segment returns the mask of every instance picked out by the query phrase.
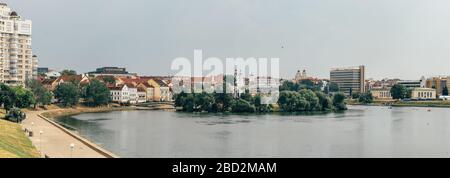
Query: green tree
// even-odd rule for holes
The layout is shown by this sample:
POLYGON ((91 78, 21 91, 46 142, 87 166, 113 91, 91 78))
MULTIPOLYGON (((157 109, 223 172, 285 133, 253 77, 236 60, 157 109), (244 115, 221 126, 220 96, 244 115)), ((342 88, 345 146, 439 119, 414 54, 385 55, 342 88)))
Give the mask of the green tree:
POLYGON ((408 92, 406 87, 402 85, 396 84, 391 88, 390 92, 394 100, 395 99, 403 99, 407 97, 408 92))
POLYGON ((448 86, 444 86, 443 90, 443 94, 444 96, 448 96, 449 95, 449 91, 447 87, 448 86))
POLYGON ((75 75, 77 75, 77 72, 74 70, 66 69, 62 71, 59 73, 63 76, 66 75, 70 76, 75 75))
POLYGON ((311 109, 311 103, 304 97, 308 97, 306 91, 301 94, 299 92, 289 91, 284 91, 280 93, 280 96, 278 101, 278 105, 279 105, 281 110, 285 112, 291 112, 310 111, 311 109))
POLYGON ((249 102, 243 99, 237 99, 232 105, 232 112, 237 113, 254 113, 256 110, 255 106, 254 106, 249 102))
POLYGON ((196 107, 195 105, 194 94, 189 94, 184 98, 183 107, 182 105, 183 111, 191 112, 194 112, 196 107))
POLYGON ((173 97, 174 99, 174 103, 175 107, 183 107, 185 103, 185 100, 188 94, 183 91, 181 93, 177 94, 176 93, 173 97))
POLYGON ((24 88, 20 86, 19 86, 17 87, 12 88, 12 90, 15 94, 15 102, 14 106, 21 108, 27 108, 36 103, 34 95, 31 91, 24 88))
POLYGON ((278 104, 281 110, 287 112, 295 112, 297 107, 296 105, 297 103, 297 99, 300 97, 298 93, 293 91, 281 91, 280 94, 278 102, 278 104))
POLYGON ((52 97, 51 92, 49 92, 38 80, 32 79, 34 80, 28 80, 26 83, 27 88, 28 88, 33 92, 35 99, 36 103, 35 101, 34 108, 38 107, 37 106, 37 104, 47 105, 50 104, 52 97))
POLYGON ((372 93, 368 92, 369 93, 364 93, 359 96, 358 100, 359 102, 364 104, 373 103, 373 99, 374 101, 372 93))
POLYGON ((77 104, 78 104, 80 96, 80 92, 76 85, 72 84, 74 83, 67 82, 65 83, 59 84, 56 88, 54 92, 55 97, 65 106, 73 106, 77 104))
POLYGON ((40 103, 45 106, 46 105, 52 104, 51 103, 51 101, 53 97, 53 94, 51 92, 47 91, 46 91, 39 100, 40 103))
MULTIPOLYGON (((301 80, 299 84, 298 83, 298 88, 297 90, 303 89, 307 89, 315 91, 320 91, 321 89, 322 84, 321 82, 317 84, 313 81, 309 79, 304 79, 306 80, 301 80)), ((294 90, 292 91, 297 91, 295 90, 294 90)))
POLYGON ((197 95, 196 95, 194 99, 194 103, 195 103, 197 108, 195 108, 199 111, 213 112, 213 104, 215 103, 214 98, 212 95, 205 92, 202 93, 197 95))
POLYGON ((110 91, 105 84, 101 82, 98 80, 92 80, 89 84, 84 87, 83 97, 86 103, 90 106, 98 106, 108 104, 111 100, 110 95, 110 91))
POLYGON ((333 107, 331 99, 326 94, 322 92, 316 92, 316 96, 318 97, 319 101, 320 110, 325 111, 331 110, 333 107))
POLYGON ((116 81, 114 77, 112 76, 105 76, 104 75, 103 80, 105 83, 115 85, 116 83, 116 81))
POLYGON ((230 109, 233 99, 232 95, 227 93, 213 93, 214 97, 215 103, 213 107, 215 112, 225 112, 230 111, 230 109))
POLYGON ((3 105, 5 109, 6 110, 8 111, 9 110, 15 106, 15 103, 17 98, 14 91, 8 86, 2 83, 0 83, 0 105, 3 105))
POLYGON ((305 98, 300 95, 294 98, 295 106, 296 106, 295 109, 296 112, 309 111, 310 111, 310 104, 305 98))
POLYGON ((339 92, 340 90, 338 84, 330 82, 328 85, 328 87, 327 87, 329 92, 339 92))
POLYGON ((299 85, 291 81, 284 81, 280 87, 279 88, 280 91, 298 91, 299 89, 299 85))
POLYGON ((245 100, 251 103, 254 103, 254 99, 251 95, 249 90, 245 90, 245 93, 242 93, 240 96, 240 98, 245 100))
POLYGON ((320 110, 319 102, 319 98, 316 95, 312 90, 304 89, 300 91, 299 92, 300 96, 306 100, 307 101, 306 103, 305 110, 308 111, 315 111, 320 110))
POLYGON ((335 95, 334 93, 333 100, 333 105, 336 110, 347 110, 347 108, 345 102, 345 98, 346 98, 344 94, 342 93, 336 93, 335 95))
POLYGON ((352 95, 352 99, 359 99, 361 95, 360 93, 353 93, 352 95))
POLYGON ((272 109, 271 105, 265 104, 262 103, 262 96, 259 94, 257 94, 254 98, 254 105, 257 112, 264 113, 271 112, 272 110, 272 109))

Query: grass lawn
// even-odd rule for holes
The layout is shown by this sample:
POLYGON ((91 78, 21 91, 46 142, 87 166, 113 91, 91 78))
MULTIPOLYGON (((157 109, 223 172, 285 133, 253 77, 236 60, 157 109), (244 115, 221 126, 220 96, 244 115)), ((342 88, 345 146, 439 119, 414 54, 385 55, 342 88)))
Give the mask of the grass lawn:
POLYGON ((0 119, 0 158, 36 158, 40 156, 38 152, 29 139, 25 134, 22 129, 20 125, 7 121, 0 119))

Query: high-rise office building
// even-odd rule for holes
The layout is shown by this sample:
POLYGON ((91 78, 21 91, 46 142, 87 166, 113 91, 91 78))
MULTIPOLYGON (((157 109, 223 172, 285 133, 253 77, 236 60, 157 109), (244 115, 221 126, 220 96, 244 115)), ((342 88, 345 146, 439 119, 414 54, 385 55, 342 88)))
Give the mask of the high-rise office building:
POLYGON ((32 22, 29 20, 23 19, 18 13, 14 11, 4 3, 0 3, 0 82, 12 85, 24 84, 27 79, 37 78, 37 56, 32 54, 32 22))
POLYGON ((340 92, 342 92, 347 95, 350 95, 354 93, 362 93, 366 92, 365 89, 365 66, 358 66, 360 67, 342 68, 336 68, 331 70, 330 75, 330 82, 336 84, 339 88, 340 92))

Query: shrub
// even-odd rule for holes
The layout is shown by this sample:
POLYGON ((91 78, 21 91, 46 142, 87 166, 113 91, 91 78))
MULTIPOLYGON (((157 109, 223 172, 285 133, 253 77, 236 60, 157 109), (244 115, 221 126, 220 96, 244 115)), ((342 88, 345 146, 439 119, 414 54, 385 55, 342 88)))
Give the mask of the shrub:
POLYGON ((254 113, 256 111, 255 106, 254 106, 250 103, 247 101, 243 99, 239 99, 235 101, 232 106, 232 112, 239 113, 254 113))

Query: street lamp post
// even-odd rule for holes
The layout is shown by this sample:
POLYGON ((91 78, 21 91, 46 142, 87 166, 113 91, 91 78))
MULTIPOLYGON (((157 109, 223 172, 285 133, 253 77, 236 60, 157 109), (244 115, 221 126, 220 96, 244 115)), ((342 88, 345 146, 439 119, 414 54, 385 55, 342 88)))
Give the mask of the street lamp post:
POLYGON ((75 146, 74 143, 71 143, 70 146, 70 158, 73 158, 73 151, 75 146))
POLYGON ((42 144, 42 137, 43 131, 41 131, 43 130, 39 131, 39 136, 40 134, 39 139, 39 145, 41 153, 41 157, 43 155, 42 144))
POLYGON ((33 132, 34 128, 34 122, 31 122, 31 132, 33 132))

